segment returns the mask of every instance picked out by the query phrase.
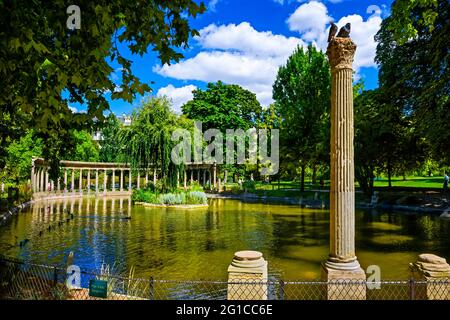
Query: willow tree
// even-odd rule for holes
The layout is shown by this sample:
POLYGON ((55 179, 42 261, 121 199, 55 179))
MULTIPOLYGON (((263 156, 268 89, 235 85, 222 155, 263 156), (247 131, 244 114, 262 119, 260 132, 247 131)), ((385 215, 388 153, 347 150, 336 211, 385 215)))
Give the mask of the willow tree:
POLYGON ((151 98, 143 102, 142 106, 133 111, 131 125, 127 127, 123 127, 119 135, 120 143, 123 147, 121 151, 123 157, 131 166, 135 170, 142 168, 149 168, 155 166, 160 169, 162 175, 160 179, 163 181, 163 187, 167 189, 176 185, 176 172, 182 168, 174 164, 171 160, 171 151, 175 144, 171 141, 172 132, 177 128, 186 126, 186 119, 179 119, 177 115, 171 111, 169 99, 164 98, 151 98))

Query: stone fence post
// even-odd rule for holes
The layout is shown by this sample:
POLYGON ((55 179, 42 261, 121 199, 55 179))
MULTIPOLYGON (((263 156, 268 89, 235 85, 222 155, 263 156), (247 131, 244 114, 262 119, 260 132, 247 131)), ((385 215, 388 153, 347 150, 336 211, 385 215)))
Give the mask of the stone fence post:
POLYGON ((412 278, 417 281, 424 282, 424 284, 420 283, 415 285, 414 294, 414 300, 450 300, 450 266, 446 261, 446 259, 432 254, 421 254, 416 262, 410 264, 410 269, 412 274, 412 278))
POLYGON ((268 279, 268 264, 261 252, 253 251, 240 251, 235 253, 234 258, 228 269, 228 281, 227 300, 267 300, 268 296, 268 287, 267 283, 268 279))

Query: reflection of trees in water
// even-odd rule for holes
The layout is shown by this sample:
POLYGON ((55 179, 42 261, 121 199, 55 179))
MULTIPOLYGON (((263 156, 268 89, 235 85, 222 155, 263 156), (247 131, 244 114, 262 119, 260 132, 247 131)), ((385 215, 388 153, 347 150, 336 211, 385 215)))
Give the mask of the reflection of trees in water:
POLYGON ((273 215, 272 248, 272 254, 279 257, 281 256, 286 257, 283 248, 289 246, 310 247, 327 245, 329 241, 329 226, 328 213, 320 212, 312 212, 312 213, 293 215, 273 215))
POLYGON ((399 212, 386 212, 382 213, 367 211, 358 211, 356 218, 356 246, 360 249, 367 249, 371 251, 382 252, 393 252, 404 251, 423 252, 430 251, 437 254, 448 254, 449 250, 449 224, 435 216, 418 213, 416 214, 407 214, 399 212), (383 227, 375 223, 384 223, 387 225, 383 227))

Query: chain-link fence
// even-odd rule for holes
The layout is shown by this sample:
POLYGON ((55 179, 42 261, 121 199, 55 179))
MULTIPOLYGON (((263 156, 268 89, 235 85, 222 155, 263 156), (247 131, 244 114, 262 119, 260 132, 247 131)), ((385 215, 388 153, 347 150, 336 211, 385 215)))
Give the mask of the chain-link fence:
POLYGON ((16 259, 0 257, 0 299, 72 300, 95 300, 99 299, 118 300, 222 300, 228 298, 238 300, 256 300, 260 299, 277 300, 322 300, 331 299, 378 300, 422 300, 429 299, 450 300, 450 278, 437 281, 420 281, 412 280, 370 282, 351 280, 338 280, 330 282, 320 281, 293 281, 273 280, 265 282, 189 281, 133 278, 122 277, 103 272, 88 272, 80 270, 77 285, 72 285, 77 275, 68 273, 65 268, 29 263, 16 259), (93 292, 92 284, 97 281, 104 284, 103 296, 93 292))

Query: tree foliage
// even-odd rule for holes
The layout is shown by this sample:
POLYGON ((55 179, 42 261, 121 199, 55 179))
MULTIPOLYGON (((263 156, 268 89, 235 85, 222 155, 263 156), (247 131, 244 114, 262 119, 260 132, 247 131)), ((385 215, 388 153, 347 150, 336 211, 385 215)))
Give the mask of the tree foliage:
POLYGON ((282 119, 281 126, 281 153, 284 157, 283 161, 293 162, 300 165, 302 169, 302 190, 304 190, 304 181, 305 169, 308 164, 313 164, 328 160, 329 150, 329 139, 330 97, 331 83, 330 70, 327 58, 323 52, 317 50, 314 46, 310 45, 306 50, 299 46, 290 57, 286 64, 279 69, 276 80, 273 86, 273 96, 282 119))
POLYGON ((182 111, 188 118, 201 121, 204 129, 216 128, 223 132, 227 129, 241 129, 246 130, 253 127, 256 127, 261 120, 262 108, 255 94, 237 85, 228 85, 220 81, 216 83, 209 83, 206 90, 200 89, 193 91, 193 99, 182 106, 182 111))
POLYGON ((450 162, 450 151, 448 147, 450 136, 450 55, 448 36, 450 32, 450 3, 446 0, 422 1, 397 1, 393 5, 393 15, 384 20, 376 38, 378 42, 376 61, 380 64, 379 79, 381 91, 392 107, 401 108, 401 113, 408 117, 417 136, 425 138, 435 159, 443 164, 450 162), (414 29, 414 37, 408 36, 407 41, 401 41, 399 35, 400 25, 414 29), (430 10, 434 11, 432 23, 422 17, 431 15, 430 10), (399 12, 400 8, 405 8, 403 12, 399 12), (408 27, 403 19, 407 19, 408 27))
POLYGON ((151 89, 149 85, 140 81, 132 71, 132 61, 123 55, 119 48, 121 43, 133 54, 142 55, 151 50, 156 52, 163 63, 179 60, 183 55, 176 51, 176 47, 186 47, 190 36, 199 34, 188 25, 188 17, 195 17, 206 9, 192 0, 165 1, 161 0, 135 1, 93 1, 81 0, 76 2, 81 11, 81 28, 73 30, 66 28, 68 1, 42 1, 6 0, 0 2, 0 75, 2 82, 0 89, 0 107, 2 111, 0 128, 2 132, 0 156, 5 156, 4 148, 16 138, 15 130, 7 129, 11 126, 20 129, 33 128, 45 143, 43 153, 52 163, 51 177, 56 178, 58 162, 74 144, 69 142, 71 129, 88 129, 94 125, 94 119, 102 122, 104 111, 110 107, 105 95, 107 91, 111 92, 112 99, 122 99, 131 102, 138 93, 143 94, 151 89), (122 72, 121 82, 117 84, 109 77, 112 71, 111 64, 120 65, 122 72), (68 105, 75 102, 87 105, 87 113, 72 113, 68 105), (116 85, 122 90, 115 90, 116 85))
POLYGON ((100 147, 99 157, 101 162, 110 162, 108 163, 117 162, 121 162, 120 153, 121 147, 119 143, 119 134, 121 126, 120 122, 114 114, 115 113, 110 113, 107 117, 105 122, 101 129, 101 134, 102 138, 99 143, 100 147))
POLYGON ((122 147, 121 153, 124 159, 135 169, 149 168, 154 165, 161 170, 161 179, 165 187, 174 187, 176 184, 176 173, 180 168, 175 165, 171 160, 171 152, 175 144, 171 141, 172 132, 178 128, 182 127, 187 124, 185 119, 180 120, 170 109, 170 102, 165 98, 151 98, 144 102, 141 107, 133 111, 131 126, 121 128, 119 135, 120 139, 119 143, 122 147))

